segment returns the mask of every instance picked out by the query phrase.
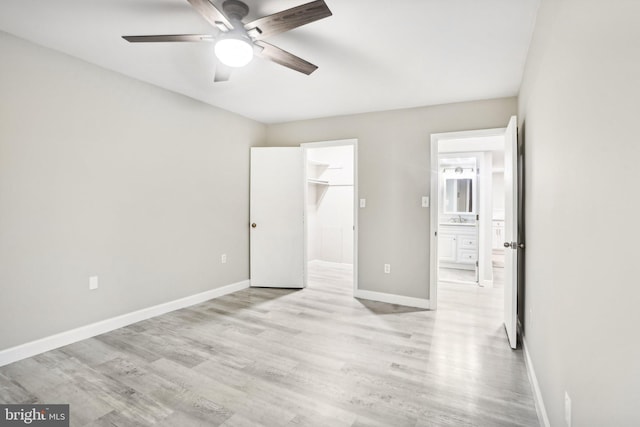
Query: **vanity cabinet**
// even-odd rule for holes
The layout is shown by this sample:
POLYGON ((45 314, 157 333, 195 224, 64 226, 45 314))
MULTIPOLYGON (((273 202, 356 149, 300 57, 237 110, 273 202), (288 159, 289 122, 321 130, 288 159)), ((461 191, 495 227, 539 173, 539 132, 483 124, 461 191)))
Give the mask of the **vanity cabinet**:
POLYGON ((473 225, 459 225, 447 224, 439 226, 438 239, 438 254, 440 265, 447 268, 453 268, 473 270, 475 268, 478 257, 478 249, 477 226, 473 225))
POLYGON ((438 238, 438 254, 440 261, 449 262, 456 262, 457 256, 457 243, 456 245, 457 238, 456 234, 452 233, 447 233, 440 231, 438 238))

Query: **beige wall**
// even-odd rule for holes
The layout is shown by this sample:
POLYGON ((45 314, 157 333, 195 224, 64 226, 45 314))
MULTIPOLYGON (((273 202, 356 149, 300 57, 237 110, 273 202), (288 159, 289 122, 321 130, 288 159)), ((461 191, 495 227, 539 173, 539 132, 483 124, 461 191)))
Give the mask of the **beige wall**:
POLYGON ((0 33, 0 194, 0 350, 12 346, 114 316, 236 282, 248 279, 248 235, 249 147, 264 141, 266 126, 226 112, 0 33), (100 289, 88 291, 88 277, 99 275, 100 289), (220 254, 228 254, 228 264, 220 265, 220 254))
POLYGON ((638 127, 640 88, 640 2, 629 0, 543 0, 529 56, 519 101, 520 129, 525 145, 526 230, 525 335, 552 426, 564 426, 564 392, 568 391, 572 400, 574 426, 640 426, 640 345, 638 341, 640 293, 638 263, 640 231, 634 220, 640 201, 637 185, 640 181, 638 127), (632 201, 626 196, 632 185, 635 197, 632 201))
POLYGON ((354 138, 358 138, 359 198, 367 198, 367 207, 359 210, 359 289, 419 298, 429 298, 429 209, 421 208, 421 197, 430 193, 430 135, 434 133, 504 127, 516 110, 516 98, 501 99, 355 115, 270 125, 267 131, 267 144, 271 146, 288 146, 308 142, 354 138), (390 263, 392 274, 383 274, 384 263, 390 263))

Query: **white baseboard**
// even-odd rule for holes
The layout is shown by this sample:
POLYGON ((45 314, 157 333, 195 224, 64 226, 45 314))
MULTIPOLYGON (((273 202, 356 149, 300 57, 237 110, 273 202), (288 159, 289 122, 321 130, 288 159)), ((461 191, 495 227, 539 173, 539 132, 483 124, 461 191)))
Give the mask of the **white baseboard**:
POLYGON ((427 299, 416 298, 378 292, 358 289, 354 291, 354 296, 357 298, 406 306, 426 309, 430 309, 430 301, 427 299))
POLYGON ((143 320, 197 304, 241 290, 248 288, 250 281, 246 280, 179 299, 139 310, 63 332, 0 351, 0 367, 5 365, 70 344, 108 332, 143 320))
POLYGON ((481 285, 482 287, 493 288, 494 286, 494 281, 492 280, 482 280, 481 285))
POLYGON ((522 336, 522 341, 526 367, 530 382, 532 385, 536 410, 541 427, 551 427, 542 396, 533 365, 524 336, 522 336))
POLYGON ((353 267, 353 263, 344 263, 331 261, 327 261, 319 259, 312 259, 314 260, 309 260, 308 263, 313 263, 329 265, 341 267, 353 267))

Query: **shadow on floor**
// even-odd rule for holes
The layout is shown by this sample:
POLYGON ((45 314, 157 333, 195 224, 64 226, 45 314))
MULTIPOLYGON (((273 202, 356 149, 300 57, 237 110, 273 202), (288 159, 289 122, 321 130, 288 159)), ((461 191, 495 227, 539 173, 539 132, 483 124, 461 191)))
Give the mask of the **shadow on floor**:
POLYGON ((430 311, 426 309, 404 306, 393 304, 388 303, 380 302, 357 298, 355 298, 359 303, 371 312, 378 315, 393 314, 397 314, 430 311))

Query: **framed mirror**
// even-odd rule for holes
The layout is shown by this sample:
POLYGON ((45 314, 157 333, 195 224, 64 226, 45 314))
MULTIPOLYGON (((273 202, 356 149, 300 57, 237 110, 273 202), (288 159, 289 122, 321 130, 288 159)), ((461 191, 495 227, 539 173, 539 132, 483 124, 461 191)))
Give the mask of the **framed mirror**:
POLYGON ((444 212, 450 214, 467 214, 474 213, 473 199, 473 187, 474 183, 472 178, 452 177, 450 178, 446 178, 444 184, 444 212))

